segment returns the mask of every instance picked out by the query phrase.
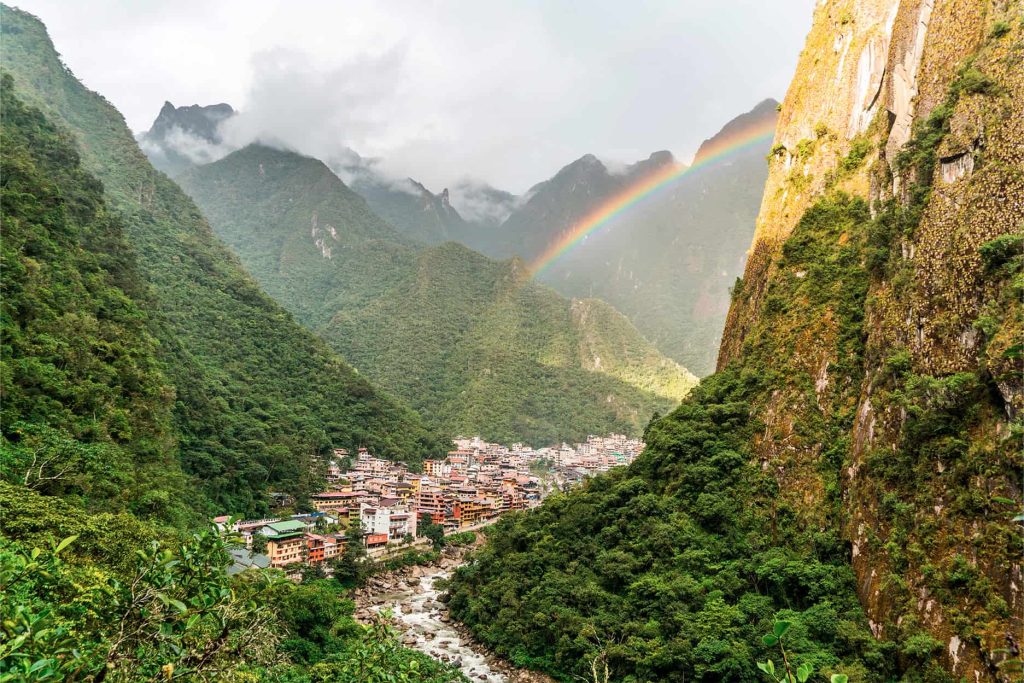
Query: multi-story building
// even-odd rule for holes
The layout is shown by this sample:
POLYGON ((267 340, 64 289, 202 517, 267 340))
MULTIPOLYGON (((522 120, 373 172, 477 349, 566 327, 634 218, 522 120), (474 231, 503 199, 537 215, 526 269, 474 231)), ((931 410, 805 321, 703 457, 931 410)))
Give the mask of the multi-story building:
POLYGON ((416 536, 416 515, 407 510, 387 507, 372 507, 364 504, 360 510, 362 529, 370 535, 386 535, 391 542, 400 541, 407 535, 416 536))
POLYGON ((347 514, 347 509, 356 504, 359 497, 358 492, 348 491, 327 491, 311 495, 310 499, 315 509, 320 512, 334 512, 339 514, 347 514))
POLYGON ((416 498, 414 508, 420 515, 429 517, 431 523, 438 524, 442 524, 444 520, 446 507, 445 502, 445 497, 441 487, 428 480, 428 482, 421 482, 420 488, 416 498))
POLYGON ((305 523, 294 520, 287 520, 268 524, 259 531, 267 538, 267 555, 270 559, 271 567, 282 568, 292 564, 303 562, 305 558, 305 523))

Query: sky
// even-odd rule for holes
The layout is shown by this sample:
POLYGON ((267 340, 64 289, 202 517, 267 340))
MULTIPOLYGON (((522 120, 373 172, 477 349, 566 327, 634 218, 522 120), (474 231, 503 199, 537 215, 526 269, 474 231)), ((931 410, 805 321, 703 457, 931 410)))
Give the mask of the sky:
POLYGON ((89 0, 15 0, 11 3, 42 18, 66 64, 83 82, 117 106, 134 132, 147 130, 166 99, 176 105, 228 103, 242 112, 233 134, 258 138, 322 158, 348 146, 365 157, 380 158, 379 169, 397 178, 413 177, 435 191, 469 177, 518 194, 587 152, 612 162, 631 162, 666 148, 687 162, 702 141, 731 119, 769 96, 782 100, 810 25, 815 0, 374 0, 297 1, 277 0, 89 0))

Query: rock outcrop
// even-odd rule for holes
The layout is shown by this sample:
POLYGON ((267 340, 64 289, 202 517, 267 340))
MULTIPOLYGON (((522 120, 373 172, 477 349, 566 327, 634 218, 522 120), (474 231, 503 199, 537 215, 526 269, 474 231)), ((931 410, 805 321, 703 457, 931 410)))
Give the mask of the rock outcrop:
POLYGON ((718 359, 719 369, 748 361, 755 350, 773 344, 787 353, 779 362, 785 378, 757 413, 767 426, 754 448, 800 514, 799 525, 825 524, 821 509, 829 487, 820 473, 823 444, 800 438, 807 425, 823 420, 846 434, 841 512, 862 599, 874 637, 904 641, 915 633, 953 676, 973 681, 1012 679, 1024 624, 1021 530, 1010 518, 1021 509, 1021 430, 1011 423, 1023 410, 1021 344, 1024 328, 1019 277, 1024 229, 1024 33, 1020 1, 936 0, 843 0, 817 3, 814 23, 780 114, 766 187, 744 278, 734 295, 718 359), (837 197, 854 197, 868 205, 871 219, 839 233, 833 246, 853 245, 866 285, 860 298, 849 292, 847 318, 835 300, 809 317, 805 302, 779 298, 803 274, 787 266, 786 256, 800 248, 798 226, 812 211, 837 197))

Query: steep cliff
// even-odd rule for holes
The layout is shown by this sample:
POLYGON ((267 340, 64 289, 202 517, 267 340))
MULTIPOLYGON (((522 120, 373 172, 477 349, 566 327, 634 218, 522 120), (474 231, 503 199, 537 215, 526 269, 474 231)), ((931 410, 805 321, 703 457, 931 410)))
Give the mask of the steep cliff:
POLYGON ((734 296, 719 356, 719 369, 748 366, 766 346, 780 351, 782 375, 768 399, 753 406, 766 428, 753 444, 756 458, 773 471, 802 525, 826 523, 821 514, 830 483, 817 471, 828 445, 807 437, 807 425, 829 423, 844 440, 841 520, 857 578, 858 593, 876 638, 897 639, 918 629, 939 644, 933 651, 949 672, 973 680, 1010 675, 1005 659, 1017 659, 1022 623, 1021 532, 1009 520, 1020 508, 1022 373, 1021 244, 1024 221, 1024 55, 1020 3, 971 0, 880 0, 820 3, 794 79, 782 107, 767 182, 746 273, 734 296), (818 293, 837 277, 793 263, 793 256, 808 247, 829 247, 799 234, 802 222, 840 195, 862 199, 871 217, 823 237, 851 249, 858 286, 810 311, 797 282, 818 277, 818 293))
POLYGON ((938 0, 820 1, 796 75, 782 107, 765 191, 745 274, 736 285, 715 375, 707 377, 679 409, 647 428, 647 450, 633 465, 545 503, 538 511, 502 520, 489 543, 452 581, 451 611, 500 652, 557 674, 586 676, 587 662, 606 661, 617 680, 756 681, 755 659, 771 656, 758 637, 778 618, 791 622, 790 661, 812 662, 817 676, 844 673, 853 681, 1019 681, 1024 539, 1014 517, 1022 508, 1024 221, 1024 39, 1021 2, 938 0))

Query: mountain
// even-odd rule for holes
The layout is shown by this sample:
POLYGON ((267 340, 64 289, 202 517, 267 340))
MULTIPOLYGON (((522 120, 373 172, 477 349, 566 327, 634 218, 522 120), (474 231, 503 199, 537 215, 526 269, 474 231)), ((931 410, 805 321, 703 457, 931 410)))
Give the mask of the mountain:
MULTIPOLYGON (((453 240, 464 240, 478 225, 489 226, 499 217, 502 221, 511 210, 512 196, 483 184, 462 181, 456 188, 457 195, 474 217, 466 222, 450 201, 447 187, 437 195, 412 178, 396 179, 379 172, 376 160, 364 158, 347 147, 325 162, 353 189, 365 198, 374 211, 412 240, 431 245, 453 240)), ((237 114, 229 104, 176 106, 166 101, 149 130, 137 136, 140 146, 155 167, 174 177, 194 167, 215 161, 233 150, 225 144, 221 124, 237 114)))
POLYGON ((527 191, 524 202, 511 214, 491 237, 491 242, 478 245, 483 251, 501 257, 518 256, 531 262, 544 252, 548 245, 572 227, 592 209, 621 190, 666 166, 678 164, 669 152, 656 152, 647 160, 629 166, 622 172, 613 173, 593 154, 585 155, 563 168, 552 178, 535 185, 527 191))
POLYGON ((351 149, 345 154, 327 161, 328 165, 355 191, 365 198, 373 210, 404 234, 423 244, 436 245, 448 241, 457 241, 470 245, 480 236, 495 228, 508 217, 518 201, 515 196, 484 183, 467 179, 459 181, 450 191, 446 188, 436 195, 414 179, 393 179, 378 171, 375 160, 362 158, 351 149))
MULTIPOLYGON (((162 459, 173 453, 194 486, 182 492, 160 487, 146 492, 135 504, 157 517, 186 503, 198 514, 214 510, 253 515, 266 510, 266 491, 276 489, 302 495, 313 483, 309 475, 310 458, 333 446, 368 446, 383 454, 413 462, 444 451, 444 440, 427 429, 412 411, 381 394, 262 291, 223 243, 217 239, 195 204, 175 184, 149 164, 118 113, 103 97, 86 89, 61 62, 42 24, 29 14, 5 7, 1 9, 3 39, 0 51, 18 97, 39 108, 56 125, 70 133, 79 151, 82 169, 102 182, 105 209, 121 223, 127 259, 134 261, 140 285, 126 289, 142 312, 153 343, 160 368, 146 371, 146 356, 139 356, 139 391, 150 391, 162 381, 170 389, 153 402, 155 411, 170 403, 172 429, 152 442, 162 459)), ((117 430, 127 430, 133 420, 118 418, 117 430)), ((117 319, 134 316, 128 301, 117 319)), ((82 325, 88 323, 88 305, 83 304, 82 325)), ((83 329, 83 340, 99 333, 83 329)))
POLYGON ((220 127, 222 122, 235 115, 234 109, 226 103, 204 106, 195 105, 176 107, 171 102, 165 102, 150 130, 137 136, 139 144, 155 167, 171 177, 197 164, 208 163, 225 154, 220 127))
POLYGON ((0 139, 2 143, 0 205, 3 224, 0 335, 3 356, 0 503, 0 560, 5 586, 0 598, 5 654, 0 660, 0 678, 15 681, 167 679, 169 673, 192 679, 309 680, 310 674, 341 680, 345 661, 358 656, 361 671, 416 683, 461 680, 452 668, 399 645, 393 636, 360 627, 332 579, 294 584, 277 572, 232 576, 224 542, 195 509, 177 509, 187 485, 176 456, 172 415, 175 389, 161 372, 158 343, 150 332, 144 285, 116 215, 105 204, 102 184, 82 168, 74 138, 15 96, 13 79, 6 72, 0 81, 0 139), (223 648, 225 643, 255 636, 282 641, 276 648, 223 648), (312 632, 310 621, 333 635, 326 639, 312 632), (412 673, 394 678, 395 669, 412 673))
POLYGON ((4 115, 0 129, 3 152, 0 167, 4 180, 0 201, 5 230, 0 257, 2 304, 0 323, 3 367, 2 443, 4 450, 3 474, 52 495, 58 495, 97 510, 131 509, 142 515, 158 512, 180 523, 193 517, 181 504, 186 481, 174 453, 175 439, 172 416, 174 390, 162 371, 146 305, 146 287, 124 237, 120 220, 106 207, 101 184, 82 169, 72 141, 34 109, 27 108, 13 93, 13 80, 5 72, 0 87, 4 115), (174 497, 173 504, 160 511, 150 507, 152 490, 161 490, 174 497))
POLYGON ((352 189, 363 197, 374 211, 409 238, 424 244, 434 245, 453 240, 460 240, 469 229, 468 224, 450 202, 448 189, 444 189, 440 194, 434 194, 417 181, 410 179, 399 181, 391 180, 375 174, 361 174, 352 179, 352 189))
POLYGON ((1022 271, 1024 267, 1024 177, 1020 173, 1024 135, 1024 70, 1018 68, 1024 28, 1018 5, 865 0, 820 4, 780 114, 751 255, 733 294, 715 374, 708 376, 677 410, 648 427, 646 451, 634 464, 498 524, 485 547, 450 581, 450 612, 498 653, 567 678, 609 665, 610 680, 758 681, 758 662, 781 659, 777 633, 784 633, 786 665, 812 664, 815 678, 845 673, 851 681, 1007 681, 1019 679, 1023 600, 1019 579, 1024 543, 1019 524, 1024 390, 1022 271))
POLYGON ((483 182, 470 179, 463 179, 455 184, 451 192, 451 203, 468 223, 476 229, 492 229, 501 225, 518 205, 520 200, 517 196, 483 182))
MULTIPOLYGON (((728 307, 729 289, 741 273, 767 170, 764 159, 771 145, 766 137, 746 146, 730 147, 736 140, 747 140, 770 128, 777 115, 775 100, 766 100, 728 123, 714 136, 703 143, 695 158, 695 168, 625 211, 548 264, 538 273, 538 278, 568 297, 601 297, 627 315, 637 328, 665 354, 701 375, 713 370, 715 352, 728 307), (714 151, 728 148, 730 153, 719 155, 714 151)), ((669 152, 659 152, 616 173, 592 155, 583 156, 528 192, 527 198, 498 229, 482 233, 490 239, 466 241, 469 245, 491 255, 506 257, 516 255, 532 262, 594 211, 656 174, 672 168, 684 170, 669 152)))
POLYGON ((270 294, 325 338, 365 375, 409 402, 429 420, 451 433, 480 433, 493 440, 547 443, 613 430, 637 433, 655 411, 667 410, 697 381, 687 371, 661 356, 624 318, 605 304, 593 301, 571 302, 530 281, 519 261, 496 262, 453 242, 423 248, 376 216, 365 201, 318 160, 253 144, 214 163, 191 170, 179 178, 221 236, 270 294))

